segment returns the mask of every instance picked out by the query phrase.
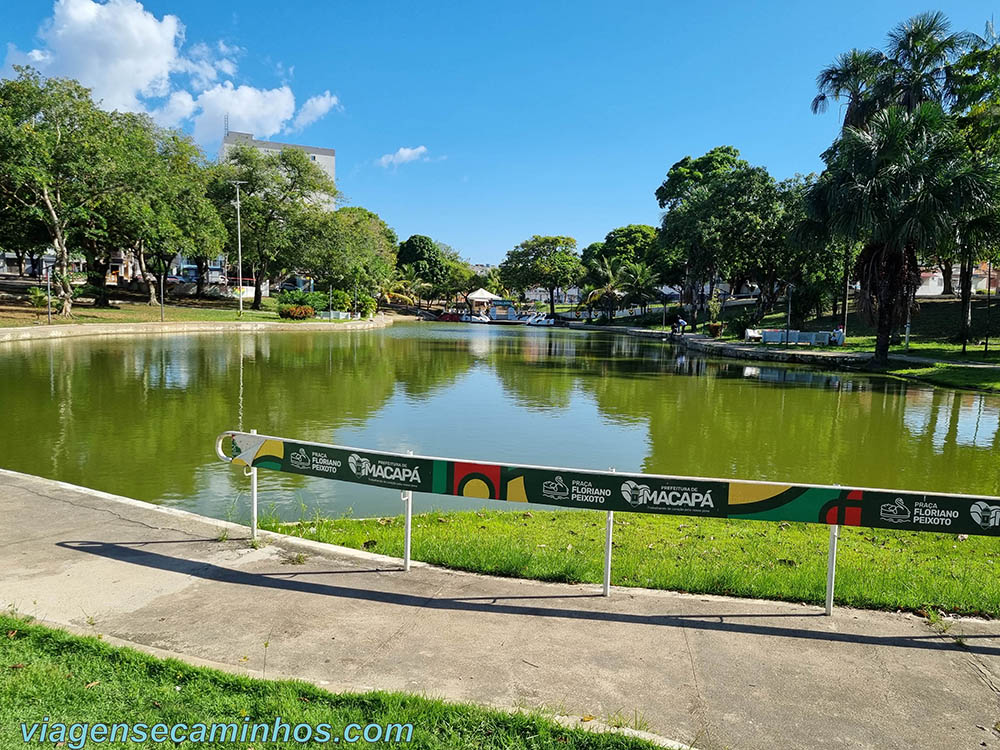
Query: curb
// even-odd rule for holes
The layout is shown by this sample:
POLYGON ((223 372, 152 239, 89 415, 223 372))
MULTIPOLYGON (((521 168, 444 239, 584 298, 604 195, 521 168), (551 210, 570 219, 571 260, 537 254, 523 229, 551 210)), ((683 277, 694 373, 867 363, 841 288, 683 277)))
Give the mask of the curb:
POLYGON ((294 331, 319 331, 338 332, 380 329, 392 325, 394 319, 382 314, 372 320, 337 323, 312 322, 308 323, 291 323, 260 321, 180 321, 176 322, 65 324, 0 328, 0 344, 4 343, 97 336, 239 332, 294 331))

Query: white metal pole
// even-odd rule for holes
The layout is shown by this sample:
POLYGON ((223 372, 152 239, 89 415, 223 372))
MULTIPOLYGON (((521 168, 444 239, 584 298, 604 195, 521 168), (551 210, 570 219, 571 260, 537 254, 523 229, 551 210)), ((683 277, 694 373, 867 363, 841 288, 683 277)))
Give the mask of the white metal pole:
MULTIPOLYGON (((606 520, 606 536, 604 566, 603 591, 603 596, 610 597, 611 574, 613 526, 614 512, 608 510, 606 520)), ((615 471, 614 467, 610 467, 611 472, 615 471)))
POLYGON ((46 267, 46 281, 47 289, 46 293, 47 305, 47 323, 51 325, 51 267, 46 267))
POLYGON ((238 250, 238 273, 239 277, 237 290, 238 294, 239 317, 243 317, 243 298, 242 287, 243 283, 242 262, 241 223, 240 200, 240 190, 239 185, 244 183, 245 181, 232 180, 231 182, 235 185, 236 191, 237 238, 238 250))
MULTIPOLYGON (((251 467, 251 541, 257 541, 258 514, 258 478, 257 473, 258 471, 256 467, 251 467)), ((251 434, 257 434, 257 429, 251 429, 251 434)))
MULTIPOLYGON (((410 568, 411 554, 412 526, 412 490, 401 491, 401 498, 404 503, 404 572, 409 572, 410 568)), ((407 450, 408 455, 412 455, 412 450, 407 450)))
POLYGON ((603 596, 610 597, 612 550, 612 540, 614 512, 608 510, 606 522, 606 538, 604 567, 603 596))
POLYGON ((825 609, 826 616, 832 615, 834 596, 835 573, 837 548, 839 533, 839 525, 830 525, 829 540, 827 581, 825 609))

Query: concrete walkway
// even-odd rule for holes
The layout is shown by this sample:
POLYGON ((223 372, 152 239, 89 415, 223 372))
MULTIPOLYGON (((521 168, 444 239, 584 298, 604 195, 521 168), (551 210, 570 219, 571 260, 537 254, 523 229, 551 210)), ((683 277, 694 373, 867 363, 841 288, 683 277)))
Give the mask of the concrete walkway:
POLYGON ((1000 748, 1000 623, 961 620, 943 636, 914 616, 841 609, 830 619, 813 606, 615 588, 609 600, 596 595, 598 587, 559 585, 476 576, 419 565, 406 575, 392 559, 271 535, 259 550, 248 548, 244 527, 10 472, 0 472, 0 605, 52 623, 225 668, 259 674, 266 657, 267 677, 294 676, 337 690, 399 690, 505 707, 543 707, 561 714, 636 717, 654 733, 703 748, 790 750, 794 748, 1000 748))
POLYGON ((342 332, 383 328, 392 324, 393 317, 380 314, 369 320, 355 320, 340 322, 314 320, 303 322, 261 321, 179 321, 132 323, 76 323, 0 328, 0 343, 68 338, 86 336, 126 336, 161 334, 217 333, 288 331, 321 331, 342 332))

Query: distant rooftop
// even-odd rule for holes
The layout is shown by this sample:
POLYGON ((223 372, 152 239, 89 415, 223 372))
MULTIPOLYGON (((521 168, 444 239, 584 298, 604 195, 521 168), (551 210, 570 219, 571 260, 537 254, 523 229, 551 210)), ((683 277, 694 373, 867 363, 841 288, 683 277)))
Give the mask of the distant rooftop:
POLYGON ((331 156, 335 156, 335 149, 310 146, 298 144, 293 144, 255 139, 252 134, 238 131, 228 131, 225 135, 223 141, 223 145, 248 145, 257 148, 272 148, 278 150, 285 148, 296 148, 314 154, 331 156))

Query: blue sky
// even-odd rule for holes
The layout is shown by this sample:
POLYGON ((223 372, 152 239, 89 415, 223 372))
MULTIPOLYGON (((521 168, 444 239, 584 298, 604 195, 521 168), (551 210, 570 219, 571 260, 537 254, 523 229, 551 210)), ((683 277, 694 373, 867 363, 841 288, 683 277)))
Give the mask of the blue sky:
POLYGON ((658 223, 659 211, 652 194, 672 162, 722 144, 734 144, 750 162, 766 166, 777 178, 820 169, 819 154, 837 133, 837 112, 815 117, 809 110, 817 70, 851 47, 880 46, 891 25, 930 8, 946 11, 956 27, 981 32, 995 6, 970 0, 925 6, 896 0, 823 2, 542 2, 474 3, 214 2, 107 0, 7 3, 0 12, 0 40, 7 44, 4 66, 30 61, 47 73, 79 77, 113 106, 150 111, 162 122, 189 130, 213 156, 222 133, 222 112, 230 113, 230 126, 277 140, 336 148, 338 185, 348 201, 378 212, 403 238, 417 232, 454 246, 473 262, 499 263, 507 250, 534 233, 573 235, 582 247, 624 223, 658 223))

